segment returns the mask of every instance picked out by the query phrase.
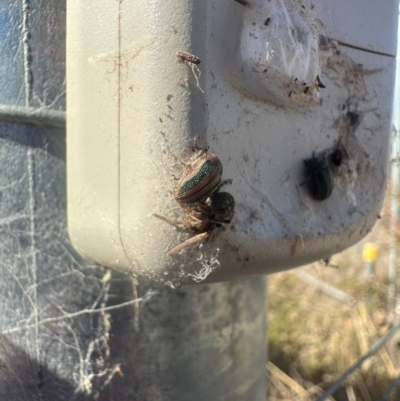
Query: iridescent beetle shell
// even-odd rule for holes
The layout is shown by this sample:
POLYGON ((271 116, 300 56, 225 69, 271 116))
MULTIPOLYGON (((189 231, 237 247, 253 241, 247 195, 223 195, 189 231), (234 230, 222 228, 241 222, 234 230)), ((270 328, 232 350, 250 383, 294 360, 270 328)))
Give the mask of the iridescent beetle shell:
POLYGON ((307 177, 306 181, 311 195, 314 199, 322 201, 328 198, 331 194, 333 190, 334 184, 333 176, 331 169, 328 164, 324 159, 313 156, 312 158, 304 160, 305 168, 306 166, 307 177))
POLYGON ((175 199, 186 212, 186 216, 181 220, 172 220, 156 213, 155 216, 165 221, 177 226, 190 228, 195 235, 167 252, 171 256, 180 252, 187 247, 207 241, 215 228, 223 228, 223 224, 229 224, 234 216, 235 206, 235 202, 233 196, 226 192, 219 192, 220 188, 224 185, 233 181, 227 180, 221 183, 222 169, 222 165, 218 157, 212 153, 207 155, 207 149, 202 150, 195 154, 186 166, 181 177, 175 187, 173 194, 175 199))
POLYGON ((218 157, 214 153, 208 154, 202 151, 201 151, 199 156, 187 165, 180 179, 176 185, 173 194, 176 201, 182 205, 189 205, 204 201, 217 189, 221 181, 222 171, 223 171, 222 164, 218 157))

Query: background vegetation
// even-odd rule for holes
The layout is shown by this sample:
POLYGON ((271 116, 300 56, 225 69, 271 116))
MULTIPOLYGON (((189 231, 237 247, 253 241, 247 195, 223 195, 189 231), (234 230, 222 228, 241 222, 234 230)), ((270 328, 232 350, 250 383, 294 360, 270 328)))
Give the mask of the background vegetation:
MULTIPOLYGON (((399 321, 399 316, 388 298, 388 269, 391 244, 399 240, 397 226, 390 217, 389 196, 387 196, 381 215, 371 233, 358 244, 343 252, 332 257, 329 266, 322 262, 317 262, 298 269, 269 276, 269 362, 268 366, 269 388, 268 401, 286 400, 314 400, 348 368, 367 352, 374 343, 399 321), (363 247, 368 241, 379 245, 379 257, 375 265, 375 273, 366 276, 366 268, 362 257, 363 247), (318 283, 327 283, 337 290, 337 298, 323 290, 318 283), (305 278, 314 278, 314 283, 306 283, 305 278)), ((389 387, 400 375, 399 357, 400 335, 394 336, 386 345, 344 382, 341 388, 331 399, 343 401, 355 401, 400 400, 400 382, 383 398, 389 387)))

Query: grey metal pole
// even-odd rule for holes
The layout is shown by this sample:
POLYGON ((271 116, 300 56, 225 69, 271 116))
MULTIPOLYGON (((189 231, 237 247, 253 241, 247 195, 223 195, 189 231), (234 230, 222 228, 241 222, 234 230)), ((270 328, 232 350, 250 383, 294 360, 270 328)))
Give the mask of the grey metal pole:
POLYGON ((133 286, 129 277, 86 262, 79 257, 70 244, 66 230, 65 155, 65 2, 57 0, 9 0, 0 3, 0 88, 0 261, 0 399, 9 400, 183 400, 265 400, 266 327, 265 310, 266 284, 263 278, 240 282, 193 286, 178 290, 156 289, 141 280, 133 286))
MULTIPOLYGON (((193 286, 178 290, 166 290, 157 292, 144 302, 139 312, 139 325, 135 331, 135 308, 121 310, 113 316, 113 333, 118 333, 111 342, 111 353, 114 361, 120 363, 125 377, 117 377, 109 391, 116 400, 226 400, 266 400, 265 382, 266 348, 265 313, 265 279, 255 279, 250 281, 193 286)), ((132 294, 124 279, 120 284, 115 284, 115 290, 129 299, 132 294)), ((144 288, 144 294, 149 290, 144 288)))

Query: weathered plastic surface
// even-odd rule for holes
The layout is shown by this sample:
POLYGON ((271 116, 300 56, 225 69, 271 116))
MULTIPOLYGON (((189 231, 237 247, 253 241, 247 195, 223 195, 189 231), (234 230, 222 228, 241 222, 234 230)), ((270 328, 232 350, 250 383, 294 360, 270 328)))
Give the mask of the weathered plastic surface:
POLYGON ((66 189, 65 128, 60 126, 65 119, 65 2, 58 0, 8 1, 0 3, 0 73, 0 384, 0 399, 13 401, 38 400, 65 401, 116 400, 120 401, 169 400, 189 399, 196 400, 250 400, 261 401, 265 399, 265 281, 261 279, 231 283, 195 286, 176 291, 156 289, 139 282, 134 291, 129 277, 86 262, 78 255, 69 241, 66 226, 66 189))
POLYGON ((97 1, 95 5, 75 0, 68 3, 68 223, 71 240, 82 255, 102 264, 173 285, 188 282, 231 280, 283 270, 331 255, 357 242, 371 229, 378 215, 384 194, 392 107, 397 6, 395 0, 378 4, 354 2, 342 9, 342 2, 322 1, 315 8, 310 2, 286 1, 251 1, 245 6, 236 1, 179 1, 146 3, 97 1), (173 219, 184 217, 185 213, 170 195, 185 163, 192 155, 194 146, 207 146, 220 157, 224 167, 224 178, 234 179, 228 190, 236 199, 236 214, 228 231, 214 232, 208 244, 186 248, 181 254, 168 256, 166 252, 192 236, 190 230, 177 228, 154 217, 154 212, 173 219), (347 155, 334 175, 335 186, 331 197, 322 202, 311 199, 307 190, 303 160, 315 153, 322 155, 334 150, 340 144, 347 155), (200 58, 201 64, 194 66, 179 62, 176 56, 178 50, 188 51, 200 58), (354 48, 339 43, 351 43, 354 48))

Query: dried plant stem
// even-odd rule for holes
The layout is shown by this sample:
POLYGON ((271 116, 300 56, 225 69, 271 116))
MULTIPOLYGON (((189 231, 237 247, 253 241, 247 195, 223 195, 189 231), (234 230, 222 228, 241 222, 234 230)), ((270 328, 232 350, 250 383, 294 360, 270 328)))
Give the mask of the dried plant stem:
POLYGON ((87 314, 104 313, 104 312, 122 308, 137 303, 142 302, 150 298, 156 292, 150 291, 144 296, 140 298, 135 299, 116 305, 101 308, 97 309, 84 309, 76 312, 70 313, 60 316, 39 320, 37 323, 33 324, 24 325, 20 327, 17 327, 2 331, 0 334, 9 334, 20 331, 25 330, 36 327, 38 325, 42 325, 56 322, 64 320, 73 318, 87 314))

